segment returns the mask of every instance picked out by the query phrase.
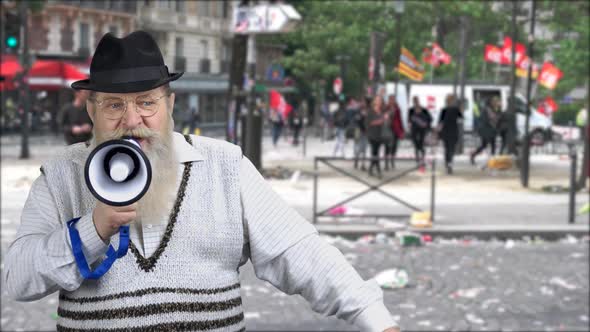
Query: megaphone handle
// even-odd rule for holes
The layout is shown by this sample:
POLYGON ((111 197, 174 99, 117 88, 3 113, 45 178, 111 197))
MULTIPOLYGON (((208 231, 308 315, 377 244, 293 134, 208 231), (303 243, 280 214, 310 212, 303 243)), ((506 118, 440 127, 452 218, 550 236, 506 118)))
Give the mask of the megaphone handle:
POLYGON ((74 225, 78 222, 80 218, 74 218, 67 223, 67 225, 70 236, 72 246, 72 250, 78 267, 82 276, 86 279, 98 279, 108 271, 116 259, 122 257, 127 253, 129 242, 129 226, 122 226, 120 230, 120 244, 119 248, 116 252, 112 245, 109 245, 106 255, 106 259, 93 271, 91 271, 83 252, 81 240, 78 232, 74 225))
POLYGON ((129 242, 129 225, 125 225, 120 227, 120 234, 119 247, 117 251, 117 257, 120 258, 126 255, 128 250, 129 242))

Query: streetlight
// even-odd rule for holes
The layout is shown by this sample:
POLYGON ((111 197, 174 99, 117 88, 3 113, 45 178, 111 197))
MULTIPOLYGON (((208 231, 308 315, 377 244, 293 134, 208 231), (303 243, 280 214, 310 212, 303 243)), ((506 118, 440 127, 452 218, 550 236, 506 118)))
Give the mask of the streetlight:
MULTIPOLYGON (((405 2, 402 0, 397 0, 392 3, 395 12, 396 22, 396 30, 397 38, 396 53, 395 62, 394 66, 397 67, 399 65, 399 61, 401 52, 401 14, 403 14, 405 7, 405 2)), ((395 91, 394 93, 397 97, 399 76, 399 71, 396 71, 395 80, 395 91)))

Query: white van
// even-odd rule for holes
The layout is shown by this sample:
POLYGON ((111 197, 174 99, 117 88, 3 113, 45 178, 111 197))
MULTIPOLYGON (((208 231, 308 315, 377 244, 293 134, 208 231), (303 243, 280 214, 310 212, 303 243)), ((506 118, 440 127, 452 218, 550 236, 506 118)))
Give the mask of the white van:
MULTIPOLYGON (((404 127, 408 129, 408 121, 407 117, 408 111, 412 104, 412 97, 418 96, 422 106, 429 110, 433 118, 433 127, 438 121, 440 112, 445 105, 446 96, 453 93, 453 84, 439 84, 411 83, 409 84, 399 83, 396 96, 402 112, 404 127)), ((470 132, 474 131, 474 120, 473 105, 476 101, 480 106, 493 96, 498 96, 501 101, 503 110, 506 110, 509 98, 510 88, 508 85, 485 84, 466 84, 464 92, 466 106, 463 114, 464 118, 464 128, 465 132, 470 132)), ((535 144, 542 144, 551 137, 551 130, 552 122, 550 118, 537 112, 535 108, 531 107, 529 129, 531 133, 535 144)), ((524 97, 520 94, 516 94, 517 102, 516 106, 517 112, 517 139, 521 140, 524 135, 525 119, 524 111, 526 102, 524 97)), ((385 85, 386 96, 394 94, 395 83, 388 82, 385 85)), ((457 88, 457 94, 459 94, 459 85, 457 88)))

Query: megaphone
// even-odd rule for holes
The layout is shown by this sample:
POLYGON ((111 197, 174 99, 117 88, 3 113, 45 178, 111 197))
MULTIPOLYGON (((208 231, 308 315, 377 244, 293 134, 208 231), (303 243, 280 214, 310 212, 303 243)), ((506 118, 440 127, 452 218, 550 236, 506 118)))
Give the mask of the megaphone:
POLYGON ((142 150, 140 144, 135 140, 131 138, 122 138, 124 139, 110 140, 102 143, 91 152, 86 162, 84 173, 86 184, 92 194, 100 201, 108 205, 115 206, 124 206, 132 204, 142 198, 150 187, 152 175, 152 169, 149 160, 142 150))
MULTIPOLYGON (((132 204, 143 197, 151 184, 152 172, 151 165, 148 158, 143 152, 139 143, 134 139, 127 137, 125 138, 103 142, 91 152, 86 162, 84 172, 85 181, 90 191, 99 201, 112 206, 124 206, 132 204)), ((126 255, 129 247, 129 225, 120 226, 119 248, 115 250, 110 244, 106 253, 106 257, 94 271, 90 269, 83 252, 81 239, 75 225, 80 218, 74 218, 67 223, 71 241, 73 254, 80 272, 85 279, 98 279, 108 271, 116 259, 126 255)))

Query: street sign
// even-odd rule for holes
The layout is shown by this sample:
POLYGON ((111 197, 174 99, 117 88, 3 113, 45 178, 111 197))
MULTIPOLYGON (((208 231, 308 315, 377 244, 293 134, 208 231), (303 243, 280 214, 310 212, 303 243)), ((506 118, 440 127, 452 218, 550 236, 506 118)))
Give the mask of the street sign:
POLYGON ((292 31, 301 18, 299 14, 291 5, 285 4, 262 4, 251 7, 243 6, 234 8, 234 12, 232 26, 232 31, 237 34, 279 33, 292 31))
POLYGON ((333 85, 333 90, 336 95, 339 95, 342 91, 342 87, 343 83, 341 78, 339 77, 338 77, 334 80, 333 85))

